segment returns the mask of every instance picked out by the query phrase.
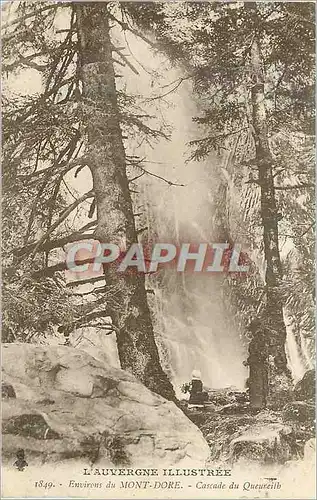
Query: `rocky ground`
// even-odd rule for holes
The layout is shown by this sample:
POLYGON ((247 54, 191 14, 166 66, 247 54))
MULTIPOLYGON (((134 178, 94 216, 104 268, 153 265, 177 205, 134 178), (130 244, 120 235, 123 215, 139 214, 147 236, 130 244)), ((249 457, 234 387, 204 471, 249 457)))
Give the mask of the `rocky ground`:
POLYGON ((275 407, 261 411, 251 410, 246 393, 229 390, 209 391, 209 397, 210 403, 204 408, 188 408, 186 401, 181 403, 184 412, 200 429, 208 443, 211 451, 210 459, 211 463, 234 463, 241 460, 254 461, 264 464, 283 463, 292 460, 301 458, 315 448, 315 404, 314 400, 315 386, 315 370, 309 370, 297 385, 289 397, 289 402, 280 404, 276 403, 275 407))
POLYGON ((275 406, 263 411, 254 411, 250 407, 246 393, 229 390, 209 391, 209 404, 203 409, 190 409, 184 400, 179 403, 180 408, 148 390, 130 374, 99 361, 84 351, 64 346, 45 346, 26 344, 3 344, 2 410, 3 426, 3 461, 11 466, 23 454, 28 463, 41 464, 73 460, 82 460, 89 465, 101 463, 105 466, 134 466, 161 467, 204 466, 208 463, 232 465, 241 461, 254 461, 258 464, 280 464, 299 459, 315 450, 315 407, 314 403, 315 381, 315 371, 309 371, 297 385, 286 403, 277 400, 275 406))

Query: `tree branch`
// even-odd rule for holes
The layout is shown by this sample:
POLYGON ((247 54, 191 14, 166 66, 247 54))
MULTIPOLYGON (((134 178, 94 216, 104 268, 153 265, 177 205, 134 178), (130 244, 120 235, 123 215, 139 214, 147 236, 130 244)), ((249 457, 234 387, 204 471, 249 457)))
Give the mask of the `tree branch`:
MULTIPOLYGON (((55 274, 56 272, 60 272, 64 271, 68 269, 67 263, 64 261, 51 266, 48 266, 40 269, 32 273, 31 277, 34 278, 38 278, 46 276, 51 276, 55 274)), ((93 257, 83 260, 76 260, 75 262, 77 265, 90 264, 95 262, 95 257, 93 257)), ((67 286, 77 286, 78 284, 82 284, 82 282, 75 282, 71 285, 67 283, 67 286)), ((87 283, 90 281, 88 279, 87 283)), ((102 279, 102 277, 99 278, 102 279)))
MULTIPOLYGON (((15 25, 23 22, 32 17, 34 17, 38 15, 39 14, 51 9, 56 9, 58 5, 54 5, 50 4, 50 5, 35 10, 28 14, 26 14, 22 16, 20 16, 16 19, 2 26, 2 29, 5 30, 15 25)), ((68 6, 72 4, 69 3, 64 3, 64 6, 68 6)))
POLYGON ((58 219, 40 239, 36 245, 32 253, 33 257, 35 254, 41 246, 47 239, 52 232, 63 222, 78 205, 87 199, 90 198, 94 197, 94 192, 92 191, 88 191, 90 192, 86 193, 72 203, 63 213, 58 219))
POLYGON ((40 57, 41 54, 35 54, 25 57, 19 54, 19 59, 10 64, 3 64, 2 69, 6 72, 11 71, 20 66, 26 66, 36 70, 40 72, 43 72, 48 67, 45 65, 38 64, 32 60, 37 57, 40 57))
POLYGON ((128 180, 129 183, 131 183, 135 181, 145 175, 145 172, 140 172, 142 173, 138 175, 133 178, 128 180))
MULTIPOLYGON (((69 333, 74 330, 80 327, 83 323, 87 324, 87 323, 96 319, 97 319, 110 316, 109 311, 105 310, 101 310, 103 311, 98 311, 87 314, 86 314, 80 318, 70 323, 65 324, 58 327, 58 332, 63 333, 69 333)), ((112 324, 110 325, 108 326, 112 326, 112 324)))
POLYGON ((52 166, 38 171, 35 171, 29 174, 25 175, 21 175, 20 174, 19 179, 25 180, 42 175, 43 174, 51 174, 54 169, 61 168, 65 167, 64 171, 63 171, 65 175, 69 170, 79 165, 83 168, 88 165, 88 160, 84 157, 80 158, 69 161, 64 161, 60 163, 58 161, 54 162, 52 166))
MULTIPOLYGON (((92 234, 83 234, 80 232, 76 232, 72 234, 59 239, 48 241, 39 247, 37 251, 49 251, 56 248, 61 248, 70 243, 73 243, 78 241, 87 240, 93 240, 94 238, 92 234)), ((38 243, 34 242, 21 248, 15 249, 13 251, 14 255, 21 256, 31 252, 33 250, 34 250, 37 244, 38 243)))
POLYGON ((109 17, 113 20, 118 24, 120 25, 123 31, 129 31, 137 37, 143 40, 144 41, 153 48, 157 49, 158 45, 143 35, 143 34, 136 30, 132 28, 126 23, 117 19, 114 15, 109 12, 108 13, 109 17))
POLYGON ((185 187, 185 184, 177 183, 171 181, 161 176, 149 171, 143 167, 139 165, 134 165, 138 168, 143 172, 146 174, 147 174, 161 180, 166 183, 170 186, 172 186, 185 187))
POLYGON ((146 98, 145 100, 146 102, 151 101, 157 100, 158 99, 163 98, 177 90, 182 83, 190 77, 181 77, 178 82, 173 88, 162 94, 151 98, 146 98))
POLYGON ((314 221, 309 225, 308 229, 307 229, 300 235, 300 239, 301 238, 305 235, 314 227, 315 223, 315 221, 314 221))

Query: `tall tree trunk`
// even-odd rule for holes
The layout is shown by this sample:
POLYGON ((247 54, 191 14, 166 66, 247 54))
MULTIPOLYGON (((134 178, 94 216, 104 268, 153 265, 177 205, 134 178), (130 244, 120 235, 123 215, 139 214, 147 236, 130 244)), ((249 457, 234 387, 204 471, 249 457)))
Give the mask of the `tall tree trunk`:
MULTIPOLYGON (((77 2, 76 8, 81 59, 80 64, 83 89, 82 107, 88 142, 87 148, 96 201, 98 225, 94 235, 100 242, 114 243, 124 250, 137 241, 137 236, 126 170, 126 161, 121 129, 111 45, 108 9, 107 3, 91 2, 77 2)), ((114 290, 108 304, 114 324, 117 328, 117 344, 121 367, 131 372, 148 387, 168 399, 175 399, 173 387, 161 367, 147 300, 144 275, 139 273, 118 273, 116 264, 108 264, 105 268, 106 285, 114 290)))
MULTIPOLYGON (((250 394, 259 394, 250 402, 255 406, 260 407, 265 405, 268 396, 268 402, 279 384, 288 387, 290 376, 285 349, 286 335, 286 329, 283 316, 283 306, 280 289, 282 274, 279 248, 278 225, 279 216, 276 204, 273 171, 273 160, 269 145, 265 101, 264 81, 265 79, 259 37, 256 31, 253 39, 250 51, 250 59, 252 79, 251 98, 253 134, 255 143, 256 157, 258 169, 258 179, 261 191, 261 214, 263 229, 264 252, 266 264, 266 304, 265 313, 262 318, 262 332, 267 337, 269 359, 265 360, 261 355, 255 363, 259 364, 258 372, 269 371, 269 385, 262 383, 258 377, 250 377, 249 384, 256 386, 250 389, 250 394), (267 386, 269 394, 265 394, 267 386)), ((248 6, 255 14, 257 8, 256 4, 249 2, 248 6)), ((255 335, 254 339, 255 343, 257 338, 261 338, 262 343, 263 336, 255 335)))

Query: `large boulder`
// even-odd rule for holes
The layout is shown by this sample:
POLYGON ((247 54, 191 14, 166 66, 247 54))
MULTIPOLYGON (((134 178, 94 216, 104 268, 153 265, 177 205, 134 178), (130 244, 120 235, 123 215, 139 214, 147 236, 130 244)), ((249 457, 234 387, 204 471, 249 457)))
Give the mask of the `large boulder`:
POLYGON ((3 461, 12 464, 22 449, 28 463, 51 463, 73 459, 82 461, 88 465, 145 467, 168 466, 204 466, 209 454, 209 448, 200 431, 182 412, 175 404, 150 391, 127 372, 104 364, 83 351, 65 346, 46 346, 26 344, 3 344, 3 351, 3 453, 3 461))
POLYGON ((296 448, 295 436, 291 427, 281 423, 259 423, 252 424, 247 430, 241 432, 238 436, 233 439, 230 444, 230 456, 231 462, 238 462, 242 461, 251 462, 253 461, 264 464, 283 463, 291 459, 296 448))

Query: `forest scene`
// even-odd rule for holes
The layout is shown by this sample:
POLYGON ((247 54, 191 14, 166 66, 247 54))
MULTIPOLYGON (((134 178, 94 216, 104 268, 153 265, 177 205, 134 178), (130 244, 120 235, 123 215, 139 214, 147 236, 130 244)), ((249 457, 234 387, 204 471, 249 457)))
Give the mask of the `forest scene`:
POLYGON ((313 2, 86 2, 18 0, 2 5, 2 180, 3 184, 2 241, 3 460, 7 463, 41 464, 80 461, 91 466, 169 466, 253 463, 268 466, 291 464, 296 467, 315 454, 315 291, 314 261, 315 211, 314 201, 315 145, 315 7, 313 2), (99 272, 91 272, 92 261, 84 255, 75 259, 78 266, 88 264, 86 273, 68 269, 66 256, 76 243, 115 244, 124 252, 135 243, 148 250, 156 243, 190 246, 193 253, 201 243, 223 244, 225 261, 237 245, 241 248, 240 261, 248 266, 248 272, 179 272, 175 266, 159 265, 157 272, 118 272, 117 262, 102 264, 99 272))

